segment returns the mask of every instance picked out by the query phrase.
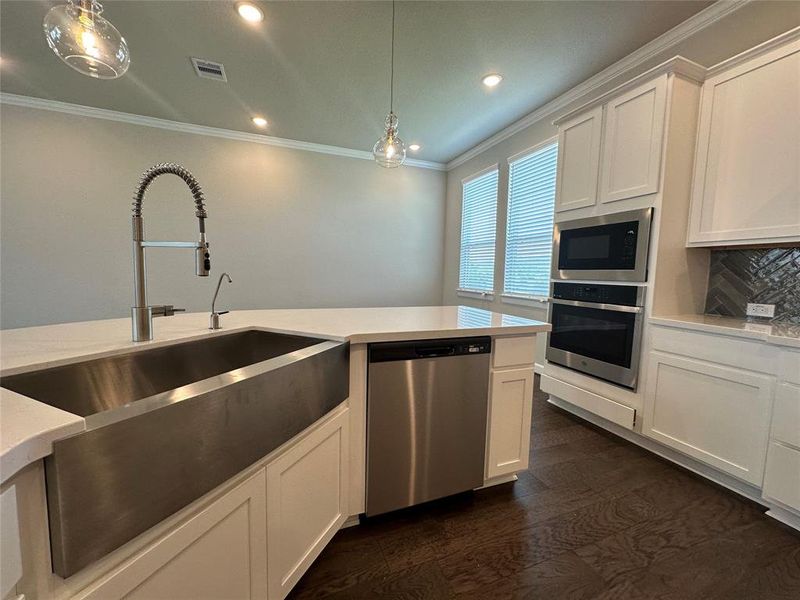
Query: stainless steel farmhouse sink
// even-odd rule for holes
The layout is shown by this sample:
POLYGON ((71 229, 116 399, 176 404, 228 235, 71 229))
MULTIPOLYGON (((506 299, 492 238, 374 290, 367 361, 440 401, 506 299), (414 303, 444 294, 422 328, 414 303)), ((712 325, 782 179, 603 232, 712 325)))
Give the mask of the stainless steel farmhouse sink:
POLYGON ((53 454, 45 460, 53 571, 64 578, 69 576, 123 544, 245 469, 329 412, 347 398, 349 383, 349 351, 347 343, 253 330, 248 330, 4 377, 1 386, 86 418, 86 430, 54 443, 53 454))

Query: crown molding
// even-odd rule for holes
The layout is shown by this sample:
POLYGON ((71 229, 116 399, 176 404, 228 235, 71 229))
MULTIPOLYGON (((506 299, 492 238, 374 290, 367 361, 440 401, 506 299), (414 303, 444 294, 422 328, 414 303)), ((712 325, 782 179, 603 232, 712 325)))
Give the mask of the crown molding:
POLYGON ((765 54, 770 51, 785 44, 800 40, 800 25, 777 36, 743 52, 708 68, 707 73, 707 78, 715 76, 756 57, 765 54))
MULTIPOLYGON (((63 113, 72 115, 150 127, 183 133, 194 134, 291 149, 365 160, 374 160, 372 152, 271 136, 181 122, 57 101, 2 92, 0 96, 0 104, 4 104, 63 113)), ((446 170, 445 164, 415 159, 406 159, 404 166, 408 166, 442 171, 446 170)))
POLYGON ((606 85, 620 75, 643 64, 654 57, 748 4, 752 0, 718 0, 718 1, 636 50, 630 54, 522 118, 501 130, 466 152, 447 162, 446 169, 450 170, 461 165, 485 151, 542 119, 565 108, 572 103, 606 85))
POLYGON ((626 91, 634 88, 646 81, 668 73, 674 73, 700 84, 706 79, 707 68, 681 56, 676 56, 654 67, 573 109, 559 116, 553 121, 553 125, 559 125, 563 122, 572 118, 577 115, 602 104, 611 98, 617 96, 626 91))

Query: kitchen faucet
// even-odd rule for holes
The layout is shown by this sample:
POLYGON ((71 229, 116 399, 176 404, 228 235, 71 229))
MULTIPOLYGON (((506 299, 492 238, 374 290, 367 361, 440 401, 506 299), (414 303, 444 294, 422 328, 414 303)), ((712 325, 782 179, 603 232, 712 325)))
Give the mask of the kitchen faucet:
POLYGON ((221 329, 220 316, 229 312, 228 310, 217 312, 215 309, 215 305, 222 281, 226 277, 229 284, 232 283, 232 279, 227 272, 223 272, 219 278, 215 293, 212 300, 209 329, 214 330, 221 329))
POLYGON ((156 316, 171 316, 186 309, 176 308, 172 305, 148 305, 146 289, 145 248, 151 247, 174 248, 190 248, 195 249, 196 276, 207 277, 210 271, 210 260, 209 247, 205 235, 205 220, 207 216, 202 189, 193 175, 186 168, 174 163, 160 163, 150 168, 143 173, 134 195, 132 221, 133 243, 134 297, 135 305, 131 308, 133 341, 148 341, 153 339, 152 319, 156 316), (181 178, 188 186, 194 199, 196 210, 195 214, 199 222, 199 238, 198 242, 148 241, 144 240, 144 228, 141 210, 145 191, 156 178, 164 174, 173 174, 181 178))

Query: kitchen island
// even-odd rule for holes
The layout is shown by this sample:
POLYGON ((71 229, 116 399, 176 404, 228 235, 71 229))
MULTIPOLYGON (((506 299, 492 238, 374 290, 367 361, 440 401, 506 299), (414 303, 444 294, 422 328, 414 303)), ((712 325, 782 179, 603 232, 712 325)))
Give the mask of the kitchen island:
POLYGON ((229 597, 248 596, 283 598, 341 526, 356 523, 365 506, 367 349, 374 342, 481 336, 492 336, 485 486, 513 480, 515 472, 527 468, 535 335, 550 329, 546 323, 461 306, 431 307, 237 311, 224 316, 222 331, 207 330, 208 315, 199 313, 157 320, 154 342, 131 343, 129 319, 62 324, 4 331, 0 342, 3 377, 82 361, 250 330, 306 336, 349 343, 349 395, 339 406, 244 471, 104 557, 65 579, 51 572, 43 459, 51 453, 53 441, 84 431, 85 419, 4 389, 0 398, 3 413, 1 466, 4 520, 11 504, 19 527, 18 565, 3 569, 2 598, 13 590, 30 598, 103 597, 170 595, 197 587, 224 590, 229 597))

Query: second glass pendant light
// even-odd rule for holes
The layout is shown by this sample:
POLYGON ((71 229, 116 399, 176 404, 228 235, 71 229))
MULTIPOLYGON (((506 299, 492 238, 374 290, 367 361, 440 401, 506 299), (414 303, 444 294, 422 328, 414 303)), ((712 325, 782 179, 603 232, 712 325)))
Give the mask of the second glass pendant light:
POLYGON ((384 129, 384 134, 376 143, 373 148, 373 157, 379 165, 386 168, 395 168, 402 165, 406 157, 406 147, 401 138, 397 135, 398 127, 398 118, 393 112, 393 88, 394 54, 395 10, 395 4, 393 0, 392 5, 391 61, 390 90, 390 111, 385 120, 384 129))

